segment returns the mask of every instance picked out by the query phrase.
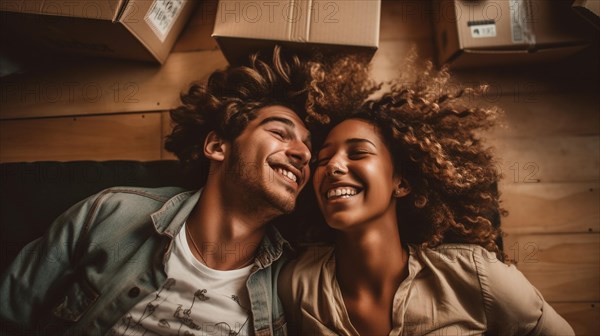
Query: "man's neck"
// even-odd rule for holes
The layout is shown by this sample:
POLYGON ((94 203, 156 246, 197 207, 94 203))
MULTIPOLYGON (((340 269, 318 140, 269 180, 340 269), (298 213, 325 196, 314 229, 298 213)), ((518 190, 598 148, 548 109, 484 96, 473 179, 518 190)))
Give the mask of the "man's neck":
POLYGON ((218 186, 213 183, 207 183, 198 202, 188 218, 186 223, 189 232, 188 241, 193 240, 190 246, 193 253, 199 261, 205 263, 208 267, 219 270, 228 270, 240 268, 251 263, 265 234, 267 219, 258 216, 235 204, 234 198, 222 194, 218 186))

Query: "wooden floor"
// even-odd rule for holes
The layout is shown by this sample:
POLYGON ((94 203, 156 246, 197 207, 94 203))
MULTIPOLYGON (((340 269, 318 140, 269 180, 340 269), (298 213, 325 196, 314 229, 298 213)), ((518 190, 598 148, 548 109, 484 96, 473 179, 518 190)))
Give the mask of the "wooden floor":
MULTIPOLYGON (((506 253, 544 296, 574 327, 578 335, 595 334, 600 330, 600 104, 597 91, 599 85, 597 39, 595 45, 583 53, 556 63, 526 67, 492 68, 456 71, 456 79, 468 83, 488 82, 492 89, 482 102, 502 106, 506 112, 506 126, 489 134, 489 142, 499 157, 498 167, 504 176, 501 186, 504 205, 511 213, 502 223, 506 234, 506 253)), ((171 128, 166 111, 178 104, 179 93, 193 81, 205 79, 214 69, 226 67, 226 61, 218 49, 202 50, 198 41, 207 41, 198 36, 206 25, 201 5, 164 66, 112 60, 51 65, 35 71, 2 79, 0 87, 0 162, 55 160, 99 160, 122 159, 145 160, 173 159, 162 148, 162 140, 171 128)), ((372 61, 375 78, 388 79, 401 70, 400 64, 413 47, 422 58, 435 58, 435 51, 430 2, 414 1, 383 1, 382 8, 380 46, 372 61)))

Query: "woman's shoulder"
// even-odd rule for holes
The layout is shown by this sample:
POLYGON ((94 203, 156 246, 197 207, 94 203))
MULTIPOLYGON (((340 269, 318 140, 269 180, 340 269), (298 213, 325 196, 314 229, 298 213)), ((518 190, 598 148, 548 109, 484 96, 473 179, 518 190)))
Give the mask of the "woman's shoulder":
POLYGON ((334 246, 321 244, 317 245, 314 245, 303 246, 298 252, 299 256, 288 263, 282 271, 282 275, 289 274, 295 279, 314 278, 315 274, 321 272, 325 269, 328 269, 334 261, 334 246))
POLYGON ((332 246, 326 245, 313 245, 304 247, 299 251, 300 255, 296 258, 284 266, 278 278, 278 289, 279 295, 285 306, 289 306, 295 302, 316 299, 325 294, 324 290, 331 286, 335 271, 334 262, 334 250, 332 246))
POLYGON ((478 271, 493 265, 501 267, 509 267, 505 263, 498 259, 495 253, 487 250, 481 246, 473 244, 460 244, 443 244, 432 248, 426 247, 422 247, 415 245, 410 245, 411 255, 419 260, 424 267, 435 268, 442 270, 454 271, 458 271, 462 270, 474 273, 478 271))
POLYGON ((553 311, 537 290, 515 266, 504 263, 497 258, 495 253, 491 252, 480 246, 467 244, 444 244, 434 248, 411 247, 411 251, 429 275, 444 278, 439 281, 451 284, 451 288, 459 288, 462 293, 479 294, 482 300, 484 312, 487 317, 489 330, 502 330, 501 334, 524 334, 542 328, 558 328, 555 330, 565 330, 566 334, 570 334, 568 324, 553 311), (545 310, 548 321, 542 323, 540 318, 545 310))

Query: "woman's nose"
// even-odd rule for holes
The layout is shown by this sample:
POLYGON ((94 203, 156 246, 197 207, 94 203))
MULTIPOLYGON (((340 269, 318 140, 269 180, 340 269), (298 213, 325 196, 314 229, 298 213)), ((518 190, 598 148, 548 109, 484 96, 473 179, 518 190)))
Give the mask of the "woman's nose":
POLYGON ((345 165, 334 157, 329 162, 326 168, 327 175, 331 177, 343 175, 347 173, 347 169, 345 165))

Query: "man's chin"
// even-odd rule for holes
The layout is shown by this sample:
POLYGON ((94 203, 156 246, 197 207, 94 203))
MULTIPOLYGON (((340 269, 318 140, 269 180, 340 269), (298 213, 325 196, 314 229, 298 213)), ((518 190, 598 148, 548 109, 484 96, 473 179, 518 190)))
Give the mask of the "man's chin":
POLYGON ((282 215, 291 213, 295 210, 296 202, 295 198, 291 199, 283 199, 279 198, 281 199, 276 199, 271 202, 272 206, 282 215))

